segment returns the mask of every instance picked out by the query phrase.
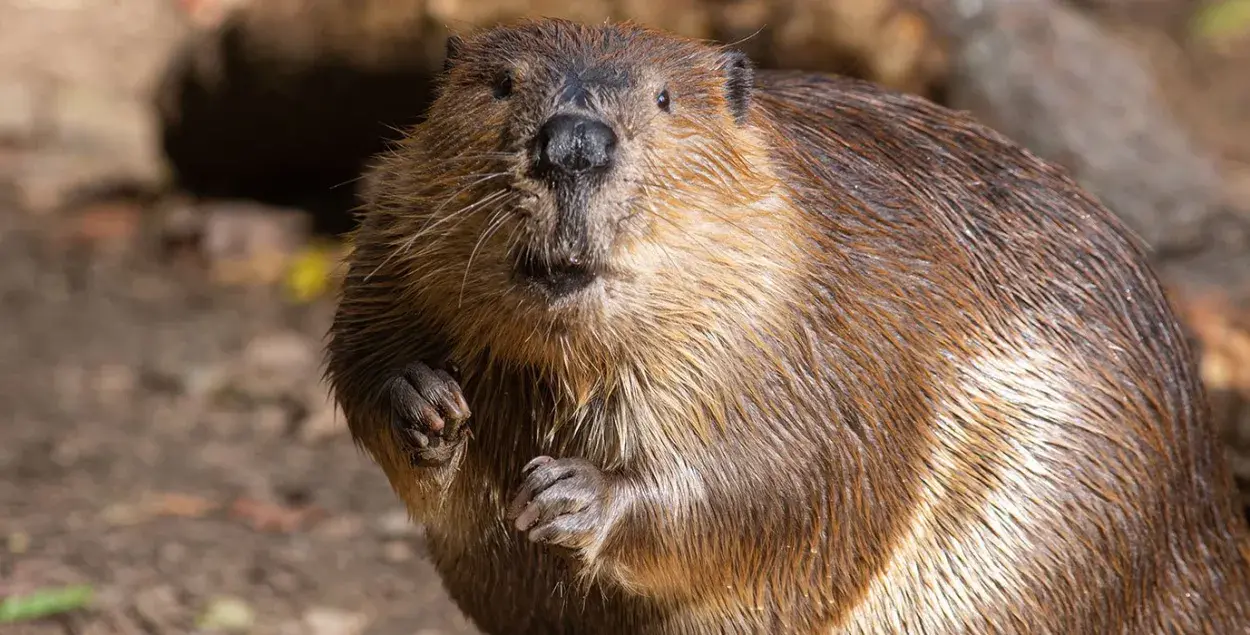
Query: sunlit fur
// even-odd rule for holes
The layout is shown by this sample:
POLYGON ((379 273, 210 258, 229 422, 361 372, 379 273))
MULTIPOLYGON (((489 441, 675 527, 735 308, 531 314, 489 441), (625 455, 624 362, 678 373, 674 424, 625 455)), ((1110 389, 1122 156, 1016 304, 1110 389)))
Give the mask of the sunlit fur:
POLYGON ((431 554, 454 600, 489 633, 852 633, 1234 633, 1250 625, 1250 582, 1240 546, 1244 532, 1187 347, 1141 250, 1115 219, 1062 173, 956 112, 845 79, 759 70, 745 120, 736 121, 727 97, 724 49, 626 25, 584 26, 545 19, 490 30, 465 38, 429 118, 371 170, 362 224, 328 350, 328 376, 357 442, 374 457, 427 535, 431 554), (618 166, 587 208, 593 256, 607 273, 588 289, 554 300, 515 282, 512 259, 519 250, 550 250, 554 210, 549 194, 524 177, 527 141, 551 110, 561 68, 573 63, 627 72, 633 84, 593 102, 622 138, 618 166), (513 530, 502 515, 528 460, 541 455, 586 458, 607 471, 615 484, 610 522, 569 559, 513 530), (461 366, 473 436, 441 467, 413 467, 397 442, 380 387, 397 366, 448 354, 461 366), (514 94, 497 100, 491 87, 503 68, 514 71, 514 94), (654 95, 668 86, 673 112, 657 110, 654 95))

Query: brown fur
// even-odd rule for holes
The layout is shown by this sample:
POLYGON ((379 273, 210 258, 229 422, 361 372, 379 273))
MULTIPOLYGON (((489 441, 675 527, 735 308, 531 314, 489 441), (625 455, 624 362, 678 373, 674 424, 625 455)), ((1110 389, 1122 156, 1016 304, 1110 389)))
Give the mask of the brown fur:
POLYGON ((781 72, 757 72, 745 118, 734 118, 723 49, 628 25, 584 26, 547 19, 490 30, 465 40, 428 119, 371 171, 364 216, 328 351, 328 376, 357 442, 370 452, 427 533, 430 551, 453 598, 489 633, 1234 633, 1250 626, 1250 574, 1238 546, 1244 534, 1189 351, 1140 248, 1115 219, 1061 172, 958 113, 844 78, 781 72), (552 250, 550 198, 522 177, 523 145, 544 116, 563 63, 627 70, 632 87, 594 103, 622 137, 619 169, 588 204, 591 254, 609 273, 571 301, 545 301, 515 283, 509 253, 552 250), (504 514, 527 462, 540 455, 586 459, 608 475, 605 521, 564 556, 512 529, 504 514), (460 366, 472 433, 445 465, 416 467, 397 438, 380 387, 398 366, 449 356, 460 366), (492 76, 513 62, 515 94, 505 103, 491 97, 492 76), (672 91, 672 113, 659 113, 650 98, 665 85, 672 91))

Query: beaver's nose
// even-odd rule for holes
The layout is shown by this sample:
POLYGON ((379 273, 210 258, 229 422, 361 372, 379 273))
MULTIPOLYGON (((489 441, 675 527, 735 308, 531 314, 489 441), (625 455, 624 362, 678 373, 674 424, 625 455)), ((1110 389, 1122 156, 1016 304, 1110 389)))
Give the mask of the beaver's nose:
POLYGON ((544 123, 537 134, 536 145, 537 154, 535 168, 541 178, 550 179, 606 170, 611 165, 617 143, 617 137, 611 127, 603 122, 586 116, 573 114, 561 114, 552 117, 544 123))

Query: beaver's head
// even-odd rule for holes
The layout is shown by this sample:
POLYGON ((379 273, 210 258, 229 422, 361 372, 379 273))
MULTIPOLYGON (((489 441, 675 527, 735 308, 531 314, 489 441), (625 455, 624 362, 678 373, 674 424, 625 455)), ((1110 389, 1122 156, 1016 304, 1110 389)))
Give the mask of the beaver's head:
POLYGON ((695 317, 723 295, 735 293, 754 254, 767 249, 768 216, 778 194, 751 102, 752 67, 743 53, 626 24, 590 26, 543 19, 449 39, 444 85, 426 120, 374 173, 373 207, 393 219, 390 241, 430 303, 447 308, 447 317, 492 341, 499 337, 568 356, 582 335, 596 345, 624 344, 641 323, 653 328, 695 317))

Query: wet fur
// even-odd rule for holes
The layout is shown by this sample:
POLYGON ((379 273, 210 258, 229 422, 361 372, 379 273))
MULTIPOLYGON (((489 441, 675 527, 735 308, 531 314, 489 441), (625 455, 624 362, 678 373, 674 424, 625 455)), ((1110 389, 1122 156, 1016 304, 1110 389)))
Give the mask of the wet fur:
POLYGON ((1250 578, 1240 547, 1244 533, 1187 345, 1135 238, 1064 174, 958 113, 845 78, 757 71, 749 94, 725 89, 731 52, 626 25, 594 26, 542 20, 489 31, 458 43, 445 90, 426 123, 377 165, 328 351, 328 376, 357 442, 371 454, 427 533, 430 551, 454 600, 489 633, 1234 633, 1250 625, 1250 578), (521 59, 521 81, 550 82, 554 70, 533 49, 564 61, 608 60, 642 70, 640 100, 662 80, 674 91, 674 114, 657 120, 647 101, 601 104, 635 143, 587 228, 597 262, 619 274, 590 301, 546 304, 516 288, 509 259, 517 249, 554 250, 541 204, 518 214, 520 193, 504 187, 516 165, 516 143, 538 119, 541 101, 500 108, 486 89, 501 59, 521 59), (502 517, 527 461, 544 454, 588 459, 623 484, 605 531, 567 557, 518 533, 502 517), (396 366, 446 355, 460 364, 473 434, 445 467, 415 468, 397 443, 379 387, 396 366))

